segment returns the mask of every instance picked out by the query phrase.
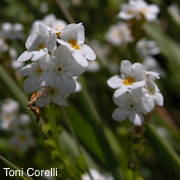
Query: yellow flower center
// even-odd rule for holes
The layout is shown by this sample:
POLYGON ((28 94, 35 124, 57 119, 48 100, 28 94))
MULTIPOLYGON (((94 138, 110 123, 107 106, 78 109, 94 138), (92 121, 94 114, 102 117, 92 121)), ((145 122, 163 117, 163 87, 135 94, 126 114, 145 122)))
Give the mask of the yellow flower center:
POLYGON ((147 14, 148 9, 146 8, 142 8, 142 10, 140 12, 143 16, 146 12, 147 14))
POLYGON ((20 141, 22 142, 26 141, 26 136, 22 135, 20 135, 19 138, 20 141))
MULTIPOLYGON (((61 39, 60 38, 60 36, 61 32, 57 32, 56 34, 57 38, 61 39)), ((57 29, 59 28, 55 29, 57 31, 60 29, 57 29)))
POLYGON ((148 90, 149 94, 153 95, 155 92, 155 90, 154 89, 149 87, 148 90))
POLYGON ((130 85, 134 83, 135 81, 136 80, 132 77, 126 77, 128 78, 124 79, 123 83, 126 85, 130 85))
POLYGON ((5 121, 9 121, 11 117, 11 114, 5 114, 4 119, 5 121))
POLYGON ((38 43, 37 50, 45 49, 44 48, 46 47, 45 43, 40 43, 39 45, 38 43))
POLYGON ((130 14, 134 14, 134 11, 130 10, 126 13, 130 14))
POLYGON ((35 70, 35 74, 40 75, 43 73, 43 69, 41 67, 37 67, 35 70))
POLYGON ((72 39, 71 39, 68 41, 74 49, 80 49, 79 45, 78 45, 76 40, 72 39))

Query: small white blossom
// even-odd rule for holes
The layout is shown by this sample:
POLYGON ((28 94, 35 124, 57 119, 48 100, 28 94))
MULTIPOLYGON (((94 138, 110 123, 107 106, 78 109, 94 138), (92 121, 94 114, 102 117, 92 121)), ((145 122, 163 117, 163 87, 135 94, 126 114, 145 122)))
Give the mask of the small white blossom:
MULTIPOLYGON (((108 173, 102 174, 98 172, 98 171, 94 169, 90 169, 90 173, 93 179, 94 180, 114 180, 114 178, 108 173)), ((90 176, 88 174, 84 174, 81 178, 83 179, 81 180, 91 180, 90 176)))
POLYGON ((60 19, 57 19, 55 15, 53 14, 48 14, 50 15, 46 15, 43 20, 38 21, 46 25, 48 29, 51 33, 55 33, 57 36, 57 38, 60 38, 60 34, 62 31, 67 25, 67 24, 64 20, 60 19))
POLYGON ((9 140, 9 143, 13 145, 19 149, 19 150, 23 151, 27 151, 30 147, 34 146, 35 142, 34 138, 31 131, 28 129, 21 129, 14 131, 13 137, 9 140))
POLYGON ((2 27, 1 34, 6 38, 12 40, 18 39, 22 39, 24 36, 23 32, 24 28, 22 24, 18 23, 12 24, 8 22, 4 22, 2 25, 2 27))
POLYGON ((74 58, 81 66, 86 67, 88 66, 88 61, 86 60, 95 60, 96 56, 93 50, 88 45, 84 44, 85 38, 85 31, 84 26, 80 23, 76 24, 72 23, 72 24, 67 25, 60 34, 60 38, 62 39, 57 39, 58 43, 59 43, 67 47, 71 52, 74 58))
POLYGON ((121 96, 123 94, 134 89, 141 87, 145 85, 146 71, 143 65, 139 63, 137 63, 131 64, 130 61, 126 60, 123 60, 121 63, 120 69, 121 75, 116 75, 110 78, 107 82, 110 87, 114 89, 117 89, 114 94, 115 97, 121 96))
POLYGON ((1 109, 2 112, 5 113, 14 113, 15 112, 16 113, 19 109, 19 103, 16 101, 12 99, 6 99, 6 100, 2 102, 1 109))
POLYGON ((143 18, 144 18, 149 21, 152 21, 157 19, 157 15, 159 12, 159 7, 157 5, 153 4, 149 5, 143 0, 129 0, 129 3, 127 4, 123 4, 121 10, 118 15, 118 17, 122 19, 127 20, 135 18, 135 19, 139 20, 143 18))
POLYGON ((159 72, 159 73, 161 76, 162 77, 166 75, 165 71, 162 69, 155 58, 150 56, 148 56, 143 60, 142 64, 145 66, 146 70, 150 71, 153 72, 151 71, 158 72, 159 72))
POLYGON ((52 53, 53 51, 56 47, 56 35, 54 34, 50 34, 46 26, 43 24, 39 22, 36 22, 35 25, 33 33, 29 35, 29 36, 26 41, 25 47, 28 50, 21 54, 17 60, 20 61, 26 61, 32 59, 30 60, 35 61, 37 60, 43 56, 49 56, 49 53, 52 53))
POLYGON ((151 40, 149 41, 145 39, 140 39, 142 40, 139 40, 136 46, 136 50, 140 55, 141 56, 143 57, 152 56, 159 54, 161 50, 160 49, 157 45, 157 43, 156 42, 151 40))
POLYGON ((131 91, 130 93, 126 93, 121 96, 117 97, 113 97, 114 103, 119 107, 117 108, 116 108, 111 117, 117 121, 123 121, 128 118, 134 125, 141 126, 144 120, 143 113, 147 113, 145 112, 140 100, 141 96, 141 91, 139 90, 135 90, 137 91, 131 91))
POLYGON ((161 93, 160 92, 160 91, 156 84, 151 80, 147 80, 146 82, 146 86, 142 88, 143 97, 142 98, 142 103, 147 112, 151 112, 155 107, 156 105, 161 106, 163 106, 164 102, 164 99, 161 93))
POLYGON ((12 112, 14 113, 8 113, 2 112, 0 115, 0 129, 5 130, 12 130, 13 128, 13 124, 15 120, 16 122, 16 113, 12 112))
POLYGON ((39 107, 43 107, 50 104, 51 103, 55 103, 61 106, 67 106, 66 95, 62 93, 58 86, 47 86, 41 89, 44 89, 40 91, 42 91, 42 95, 41 96, 37 98, 36 105, 39 107))
POLYGON ((4 53, 4 52, 8 51, 9 48, 8 43, 7 45, 5 41, 1 36, 0 38, 0 53, 4 53))
POLYGON ((124 43, 129 42, 131 42, 133 40, 131 34, 131 32, 129 28, 126 23, 122 22, 118 22, 120 23, 110 26, 110 27, 108 31, 105 35, 106 40, 112 44, 116 46, 121 45, 124 43))
MULTIPOLYGON (((41 63, 42 59, 39 60, 34 62, 30 64, 28 64, 24 67, 19 70, 20 75, 24 77, 27 76, 28 76, 24 82, 24 91, 25 89, 26 93, 30 93, 39 89, 43 81, 43 79, 47 79, 45 77, 49 78, 47 77, 49 77, 48 71, 47 73, 42 67, 42 64, 41 63)), ((45 61, 44 63, 46 63, 45 61)))

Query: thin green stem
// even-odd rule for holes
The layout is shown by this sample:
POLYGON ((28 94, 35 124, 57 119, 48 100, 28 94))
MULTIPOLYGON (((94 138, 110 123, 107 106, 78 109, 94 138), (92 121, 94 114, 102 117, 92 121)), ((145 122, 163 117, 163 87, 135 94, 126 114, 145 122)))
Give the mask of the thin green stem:
POLYGON ((75 22, 72 16, 71 15, 67 10, 63 4, 63 2, 62 4, 60 0, 55 0, 57 4, 65 16, 66 18, 70 23, 75 22))
POLYGON ((94 129, 94 131, 99 142, 102 148, 107 161, 107 164, 109 168, 113 174, 116 180, 123 179, 122 174, 118 168, 118 162, 113 152, 108 140, 104 131, 103 132, 103 127, 101 123, 101 119, 99 113, 98 113, 90 95, 85 86, 83 78, 81 76, 80 81, 83 87, 82 93, 89 109, 90 114, 93 119, 92 122, 91 122, 94 129))
MULTIPOLYGON (((14 170, 18 170, 22 171, 22 170, 15 165, 13 164, 1 155, 0 156, 0 160, 4 162, 7 166, 14 170)), ((23 178, 25 180, 34 180, 30 177, 23 171, 23 177, 22 175, 21 178, 23 178)))
POLYGON ((77 148, 80 154, 83 154, 82 150, 79 143, 78 139, 70 122, 69 118, 66 113, 63 107, 61 106, 60 105, 60 109, 68 126, 71 133, 76 143, 77 148))
MULTIPOLYGON (((81 155, 83 155, 83 152, 80 145, 77 137, 71 124, 68 116, 66 112, 62 106, 60 106, 60 109, 64 117, 67 124, 72 135, 74 139, 78 150, 81 155)), ((86 161, 85 159, 86 169, 86 170, 89 175, 91 180, 93 180, 93 178, 90 172, 89 173, 89 169, 87 165, 86 161)))
POLYGON ((0 63, 0 78, 5 86, 16 100, 19 102, 24 112, 28 114, 31 118, 32 119, 35 121, 35 117, 33 113, 29 110, 28 111, 27 103, 28 105, 28 100, 26 95, 24 93, 17 85, 11 77, 6 71, 0 63))
POLYGON ((49 121, 51 128, 51 129, 54 139, 57 149, 59 156, 59 157, 63 159, 63 158, 65 155, 61 147, 61 145, 59 139, 59 134, 57 128, 56 121, 55 123, 55 119, 54 115, 55 117, 54 108, 54 104, 51 104, 48 109, 49 113, 48 111, 49 117, 49 121))

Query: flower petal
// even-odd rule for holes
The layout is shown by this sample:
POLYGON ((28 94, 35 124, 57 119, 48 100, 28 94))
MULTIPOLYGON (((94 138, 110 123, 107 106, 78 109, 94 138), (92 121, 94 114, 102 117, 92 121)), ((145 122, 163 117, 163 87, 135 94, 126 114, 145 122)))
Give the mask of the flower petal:
POLYGON ((116 76, 113 76, 107 80, 107 82, 108 86, 114 89, 116 89, 120 87, 122 82, 122 81, 119 75, 114 75, 116 76))
POLYGON ((30 60, 32 57, 33 53, 31 52, 25 51, 18 57, 17 61, 23 62, 24 61, 30 60))
POLYGON ((127 108, 116 108, 113 113, 112 116, 113 119, 120 122, 125 120, 127 118, 128 114, 127 108))
POLYGON ((96 59, 96 55, 92 49, 92 48, 85 44, 83 44, 83 46, 81 48, 82 52, 83 50, 85 54, 84 54, 87 59, 90 60, 95 60, 96 59))

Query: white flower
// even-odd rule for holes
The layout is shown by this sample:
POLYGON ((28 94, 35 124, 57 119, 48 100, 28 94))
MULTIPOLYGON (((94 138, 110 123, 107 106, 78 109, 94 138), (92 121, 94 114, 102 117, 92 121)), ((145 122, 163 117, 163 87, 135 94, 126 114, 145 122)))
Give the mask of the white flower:
POLYGON ((83 23, 73 24, 73 23, 66 26, 61 33, 60 36, 61 39, 57 39, 58 43, 59 43, 67 47, 71 52, 74 58, 81 66, 86 67, 88 66, 88 61, 86 60, 95 60, 96 56, 94 52, 88 45, 84 44, 85 38, 85 30, 83 25, 81 24, 83 23))
POLYGON ((16 113, 19 109, 19 103, 16 101, 12 99, 6 99, 6 100, 2 102, 1 108, 1 112, 6 113, 16 113))
POLYGON ((50 15, 46 15, 43 20, 38 21, 46 25, 48 29, 50 32, 51 33, 55 33, 57 36, 57 38, 60 38, 60 34, 62 31, 67 25, 67 23, 63 20, 55 18, 57 17, 53 14, 48 14, 50 15))
POLYGON ((62 93, 58 86, 45 86, 47 87, 43 87, 43 92, 41 96, 37 98, 36 103, 37 106, 39 107, 43 107, 50 104, 51 103, 55 103, 61 106, 67 106, 66 96, 62 93))
POLYGON ((121 96, 117 97, 115 97, 113 96, 114 103, 119 107, 117 108, 116 108, 112 115, 112 118, 117 121, 123 121, 128 118, 134 125, 141 126, 144 120, 143 113, 146 113, 141 103, 141 90, 139 89, 137 90, 131 91, 130 93, 126 93, 121 96))
POLYGON ((116 46, 120 45, 127 42, 131 42, 132 40, 131 32, 126 23, 122 22, 118 22, 120 23, 111 26, 105 36, 106 40, 112 44, 116 46))
MULTIPOLYGON (((157 61, 154 57, 148 56, 144 59, 144 60, 142 64, 145 66, 146 70, 151 71, 152 73, 152 71, 156 72, 160 72, 158 73, 162 76, 161 77, 166 75, 165 71, 163 71, 163 70, 159 65, 157 61)), ((156 78, 158 79, 157 76, 156 78)))
MULTIPOLYGON (((114 180, 114 178, 109 174, 108 173, 104 174, 99 173, 98 171, 94 169, 90 169, 90 173, 93 179, 94 180, 114 180)), ((83 179, 81 180, 91 180, 90 176, 88 174, 84 174, 81 178, 83 179)))
POLYGON ((117 89, 114 94, 115 97, 121 96, 123 94, 134 89, 136 89, 145 85, 146 71, 143 65, 139 63, 137 63, 131 64, 130 61, 126 60, 124 60, 121 62, 121 66, 120 69, 121 75, 116 75, 110 78, 107 82, 110 87, 114 89, 117 89))
POLYGON ((4 39, 0 37, 0 53, 4 53, 4 52, 8 51, 9 48, 8 43, 7 45, 4 39))
POLYGON ((20 150, 23 151, 27 151, 30 147, 34 146, 35 142, 34 138, 31 131, 28 129, 20 129, 15 131, 14 132, 13 136, 9 141, 9 143, 15 146, 20 150))
POLYGON ((39 22, 36 22, 35 25, 33 33, 29 35, 29 36, 26 41, 25 47, 28 50, 21 54, 17 60, 20 61, 26 61, 30 59, 33 61, 35 61, 42 57, 43 56, 48 55, 48 54, 53 52, 53 51, 56 47, 56 35, 54 34, 50 34, 47 27, 43 24, 39 22))
POLYGON ((0 129, 5 130, 9 130, 13 129, 13 124, 15 120, 16 122, 16 113, 12 112, 13 113, 8 113, 2 112, 0 115, 0 129))
POLYGON ((157 45, 158 44, 154 41, 149 41, 145 39, 140 39, 142 40, 139 40, 136 46, 136 51, 143 57, 151 56, 159 54, 161 50, 160 49, 157 45))
POLYGON ((74 81, 73 76, 77 76, 82 74, 84 72, 84 68, 77 63, 70 52, 67 48, 67 47, 61 45, 54 51, 53 56, 53 60, 47 67, 45 64, 44 68, 47 71, 49 71, 50 82, 44 81, 44 86, 46 86, 46 82, 49 86, 50 84, 54 85, 54 84, 59 87, 59 88, 63 94, 69 94, 73 92, 74 92, 76 86, 74 81))
MULTIPOLYGON (((49 76, 48 72, 47 72, 42 68, 42 64, 41 60, 42 61, 45 59, 39 59, 39 60, 27 65, 19 70, 20 75, 24 77, 27 76, 28 76, 24 82, 24 91, 25 89, 26 93, 30 93, 39 89, 43 80, 47 78, 47 80, 49 76)), ((48 65, 45 60, 44 62, 42 63, 48 65)))
POLYGON ((12 24, 8 22, 6 22, 2 24, 2 32, 1 32, 3 36, 7 38, 8 39, 13 40, 18 39, 22 39, 24 36, 23 32, 24 28, 22 24, 18 23, 12 24))
POLYGON ((143 97, 142 98, 142 102, 143 106, 146 110, 146 112, 150 112, 154 109, 156 105, 161 106, 163 106, 164 102, 164 99, 161 93, 160 92, 159 88, 157 86, 153 81, 148 79, 146 82, 146 86, 142 88, 143 97))
POLYGON ((143 0, 129 0, 129 3, 127 4, 123 4, 122 6, 122 10, 119 12, 118 17, 122 19, 127 20, 135 18, 135 19, 139 20, 143 18, 144 18, 149 21, 151 21, 156 20, 157 16, 157 15, 159 12, 159 7, 157 5, 153 4, 149 5, 143 0))

